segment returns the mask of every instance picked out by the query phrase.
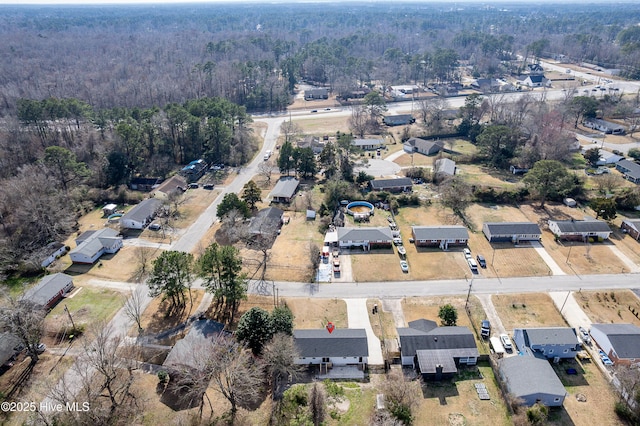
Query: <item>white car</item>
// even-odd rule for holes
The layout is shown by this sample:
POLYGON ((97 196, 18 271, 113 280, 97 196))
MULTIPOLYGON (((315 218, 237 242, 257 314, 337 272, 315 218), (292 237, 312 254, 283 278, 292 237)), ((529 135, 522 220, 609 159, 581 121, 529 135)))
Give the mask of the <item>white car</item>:
POLYGON ((506 334, 501 334, 499 337, 504 348, 509 351, 513 350, 513 347, 510 339, 508 335, 506 334))
POLYGON ((409 269, 408 264, 407 262, 403 260, 404 261, 400 261, 400 266, 403 272, 408 273, 409 269))
POLYGON ((466 248, 462 250, 466 259, 472 259, 471 251, 467 248, 466 248))

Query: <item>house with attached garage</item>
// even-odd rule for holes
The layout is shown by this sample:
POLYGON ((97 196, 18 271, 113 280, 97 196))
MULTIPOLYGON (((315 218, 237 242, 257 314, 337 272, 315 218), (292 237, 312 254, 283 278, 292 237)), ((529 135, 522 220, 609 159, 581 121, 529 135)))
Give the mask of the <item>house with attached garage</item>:
POLYGON ((363 227, 359 228, 339 227, 337 228, 338 240, 338 247, 349 249, 356 248, 360 248, 364 251, 370 251, 371 249, 384 248, 391 248, 393 239, 392 231, 387 227, 363 227))
POLYGON ((640 240, 640 219, 624 219, 621 225, 621 229, 637 241, 640 240))
POLYGON ((629 365, 634 364, 640 364, 640 328, 632 324, 592 324, 589 332, 593 341, 596 343, 615 364, 629 365))
POLYGON ((514 329, 513 340, 517 347, 519 352, 524 352, 528 347, 535 356, 544 357, 548 359, 570 359, 574 358, 580 350, 580 344, 576 334, 575 329, 567 327, 553 327, 549 328, 518 328, 514 329))
POLYGON ((385 144, 383 139, 375 139, 371 138, 369 139, 353 139, 351 142, 351 146, 360 149, 367 151, 376 150, 384 147, 385 144))
POLYGON ((524 241, 539 241, 541 238, 541 231, 539 227, 536 223, 528 222, 488 222, 483 224, 483 233, 489 242, 511 242, 515 244, 524 241))
POLYGON ((434 155, 441 151, 443 147, 443 143, 441 141, 427 140, 419 138, 413 137, 406 141, 403 145, 404 151, 410 154, 419 153, 427 156, 434 155))
POLYGON ((583 124, 585 127, 594 129, 605 133, 606 134, 612 134, 623 135, 626 131, 624 127, 620 125, 604 120, 595 118, 588 118, 584 120, 583 124))
POLYGON ((409 178, 395 178, 393 179, 379 179, 371 180, 369 183, 371 190, 376 191, 401 192, 411 191, 413 186, 413 181, 409 178))
POLYGON ((417 247, 438 247, 443 250, 447 250, 449 246, 453 245, 458 246, 462 246, 467 245, 469 237, 467 228, 463 226, 412 226, 412 236, 417 247))
POLYGON ((438 327, 434 321, 421 319, 409 322, 409 327, 397 328, 400 343, 401 365, 417 368, 425 380, 439 380, 453 377, 457 373, 459 365, 476 365, 479 354, 473 334, 469 328, 457 326, 449 327, 438 327))
POLYGON ((368 342, 365 329, 335 329, 330 333, 326 328, 320 329, 293 329, 293 340, 300 356, 293 361, 299 365, 319 365, 321 371, 328 371, 331 367, 342 366, 355 366, 360 370, 364 371, 368 363, 368 342))
POLYGON ((273 189, 269 194, 269 198, 271 198, 271 202, 278 203, 289 203, 295 194, 300 182, 296 179, 292 177, 283 177, 278 181, 273 189))
POLYGON ((617 162, 615 166, 617 170, 621 172, 626 179, 636 184, 640 183, 640 165, 632 161, 624 159, 617 162))
POLYGON ((155 218, 163 203, 161 199, 151 198, 142 201, 121 217, 120 222, 121 228, 126 229, 135 229, 139 230, 143 229, 155 218))
POLYGON ((500 377, 506 388, 505 391, 517 398, 522 400, 524 405, 531 406, 539 402, 549 407, 557 407, 562 406, 567 393, 563 385, 550 364, 548 360, 535 357, 529 354, 521 356, 506 357, 498 361, 498 370, 500 377))
POLYGON ((74 288, 73 279, 71 276, 63 273, 56 273, 43 277, 38 284, 26 291, 20 300, 28 301, 39 307, 46 309, 51 309, 61 299, 74 288))
POLYGON ((583 220, 579 221, 571 219, 572 220, 556 221, 549 220, 548 223, 549 229, 557 238, 565 240, 586 241, 589 239, 605 240, 610 238, 611 230, 605 221, 597 220, 583 220))
POLYGON ((80 264, 94 264, 103 254, 113 254, 119 251, 123 246, 123 239, 116 230, 109 228, 105 228, 98 230, 92 230, 86 231, 76 238, 76 247, 68 253, 73 263, 80 264))

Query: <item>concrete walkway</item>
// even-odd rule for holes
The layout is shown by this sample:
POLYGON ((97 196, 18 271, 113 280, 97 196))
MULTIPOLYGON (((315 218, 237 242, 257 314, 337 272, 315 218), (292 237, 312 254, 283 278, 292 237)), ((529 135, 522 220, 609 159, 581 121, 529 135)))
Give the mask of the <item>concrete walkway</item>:
POLYGON ((364 328, 366 332, 369 352, 368 361, 369 365, 376 366, 384 365, 384 361, 380 341, 374 333, 369 320, 368 311, 366 303, 367 299, 344 299, 347 305, 348 323, 348 327, 354 329, 359 329, 364 328))
POLYGON ((567 275, 560 267, 546 251, 546 250, 540 243, 536 241, 532 241, 530 246, 534 247, 537 252, 547 265, 551 271, 552 275, 567 275))
POLYGON ((636 273, 640 272, 640 267, 636 264, 627 256, 619 249, 613 244, 607 245, 612 252, 624 263, 629 272, 636 273))

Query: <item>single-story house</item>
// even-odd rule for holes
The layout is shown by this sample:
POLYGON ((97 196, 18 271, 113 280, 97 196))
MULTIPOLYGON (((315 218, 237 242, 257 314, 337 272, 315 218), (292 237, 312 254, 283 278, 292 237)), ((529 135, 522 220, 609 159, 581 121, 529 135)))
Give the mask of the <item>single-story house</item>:
POLYGON ((320 365, 321 369, 336 366, 354 365, 364 370, 368 362, 368 343, 365 329, 335 329, 330 333, 327 329, 293 329, 294 342, 300 356, 294 362, 299 365, 320 365))
POLYGON ((337 227, 338 239, 338 246, 341 248, 361 248, 366 251, 377 248, 389 248, 392 246, 393 236, 391 230, 387 227, 365 227, 357 228, 337 227))
POLYGON ((13 360, 14 356, 18 353, 20 348, 22 344, 21 340, 15 335, 7 332, 2 332, 4 333, 0 333, 0 367, 9 362, 13 360))
POLYGON ((313 136, 306 136, 304 139, 296 142, 297 147, 301 149, 306 148, 311 148, 312 152, 316 155, 320 154, 323 150, 325 146, 325 142, 320 140, 320 138, 313 136))
POLYGON ((104 254, 113 254, 119 251, 123 246, 123 240, 117 231, 111 228, 102 228, 104 229, 86 231, 76 238, 76 247, 68 253, 73 263, 86 264, 93 264, 104 254))
POLYGON ((180 194, 184 192, 187 188, 188 184, 184 177, 179 175, 175 175, 170 178, 166 180, 154 190, 153 197, 165 200, 174 194, 180 194))
POLYGON ((419 93, 420 89, 417 85, 400 85, 396 86, 390 86, 391 96, 395 98, 403 99, 407 97, 406 95, 412 95, 416 93, 419 93))
POLYGON ((305 89, 304 95, 304 99, 307 100, 328 99, 329 92, 329 88, 314 88, 306 90, 305 89))
POLYGON ((575 329, 567 327, 552 327, 548 328, 515 328, 513 339, 517 347, 519 352, 524 352, 525 348, 529 348, 535 356, 545 357, 549 359, 561 358, 562 359, 573 359, 581 348, 576 334, 575 329))
POLYGON ((71 276, 63 273, 56 273, 43 277, 39 282, 39 283, 25 292, 21 299, 32 303, 45 309, 51 309, 60 299, 74 288, 73 279, 71 276))
POLYGON ((52 242, 47 245, 44 250, 44 254, 47 256, 41 263, 41 267, 45 268, 52 264, 56 259, 66 254, 67 250, 66 246, 59 242, 52 242))
POLYGON ((547 406, 552 407, 562 406, 567 393, 562 383, 551 366, 548 360, 543 359, 532 356, 519 356, 507 357, 498 361, 498 367, 499 373, 506 387, 506 391, 513 396, 522 400, 526 406, 531 406, 539 402, 547 406))
POLYGON ((279 203, 289 203, 291 199, 295 194, 300 182, 296 179, 292 177, 284 177, 279 180, 269 195, 272 202, 279 203))
POLYGON ((201 178, 206 172, 208 166, 204 159, 199 159, 190 162, 190 163, 181 169, 179 173, 189 182, 194 182, 201 178))
POLYGON ((637 241, 640 240, 640 219, 624 219, 621 225, 621 229, 637 241))
POLYGON ((383 117, 383 123, 388 126, 408 125, 413 123, 417 120, 410 114, 401 114, 399 115, 392 115, 383 117))
POLYGON ((357 148, 364 150, 376 150, 382 148, 385 144, 383 139, 368 138, 370 139, 354 139, 351 141, 351 145, 357 148))
POLYGON ((415 246, 430 247, 438 247, 441 249, 446 250, 451 245, 466 245, 468 241, 469 237, 467 228, 463 226, 412 226, 412 235, 415 241, 415 246))
POLYGON ((454 176, 456 172, 456 165, 455 161, 447 158, 442 158, 435 161, 433 170, 435 175, 441 175, 454 176))
POLYGON ((624 159, 617 162, 615 167, 619 171, 624 175, 625 179, 637 184, 640 183, 640 164, 638 164, 633 161, 628 160, 624 159))
POLYGON ((162 200, 154 198, 149 198, 141 202, 121 217, 120 222, 121 228, 126 229, 144 229, 155 217, 162 205, 162 200))
MULTIPOLYGON (((595 164, 597 166, 603 166, 611 164, 615 164, 624 159, 624 157, 602 149, 598 151, 600 156, 598 160, 595 164)), ((581 151, 583 155, 586 153, 589 148, 585 147, 581 147, 581 151)))
POLYGON ((528 222, 500 222, 496 223, 483 223, 483 233, 489 242, 512 242, 516 244, 522 241, 539 241, 541 238, 541 231, 539 227, 536 223, 528 222))
POLYGON ((102 208, 103 213, 103 217, 107 217, 115 213, 117 209, 117 204, 111 203, 109 203, 102 208))
POLYGON ((394 178, 392 179, 379 179, 371 180, 369 183, 371 190, 376 191, 403 192, 410 191, 412 190, 413 182, 410 178, 394 178))
POLYGON ((501 83, 497 79, 489 78, 478 78, 471 83, 471 87, 478 90, 485 92, 495 92, 499 90, 501 83))
POLYGON ((201 358, 203 351, 210 351, 219 335, 224 332, 224 325, 220 323, 207 319, 202 319, 194 322, 185 337, 177 341, 165 359, 163 366, 176 369, 191 368, 198 368, 202 362, 201 358))
POLYGON ((632 324, 592 324, 590 331, 591 338, 607 355, 614 363, 628 365, 640 363, 640 328, 632 324))
POLYGON ((130 189, 134 190, 147 192, 150 191, 156 187, 162 182, 162 178, 152 177, 138 177, 136 178, 132 178, 129 184, 130 189))
POLYGON ((442 150, 443 146, 442 142, 438 140, 427 140, 419 138, 413 137, 406 141, 403 145, 404 151, 410 154, 415 153, 419 153, 427 156, 436 154, 442 150))
POLYGON ((283 224, 284 218, 283 219, 284 214, 283 210, 273 207, 269 207, 258 211, 249 224, 249 233, 255 236, 268 236, 275 239, 277 232, 283 224))
POLYGON ((409 322, 409 327, 397 328, 400 343, 401 365, 417 367, 424 378, 430 380, 438 380, 453 376, 457 371, 457 367, 461 365, 476 365, 479 354, 473 334, 469 328, 457 326, 449 327, 438 327, 434 321, 422 319, 409 322))
POLYGON ((594 118, 588 118, 583 121, 583 125, 588 128, 589 128, 604 132, 606 134, 614 134, 623 135, 626 131, 624 127, 615 123, 610 122, 605 120, 594 118))
POLYGON ((556 221, 550 220, 548 222, 549 230, 560 239, 569 240, 578 240, 585 241, 590 238, 604 239, 605 240, 610 238, 611 230, 605 221, 597 220, 583 220, 579 221, 571 219, 573 220, 556 221))
POLYGON ((538 87, 549 87, 552 82, 542 74, 538 74, 536 75, 522 75, 517 78, 520 84, 533 88, 538 87))

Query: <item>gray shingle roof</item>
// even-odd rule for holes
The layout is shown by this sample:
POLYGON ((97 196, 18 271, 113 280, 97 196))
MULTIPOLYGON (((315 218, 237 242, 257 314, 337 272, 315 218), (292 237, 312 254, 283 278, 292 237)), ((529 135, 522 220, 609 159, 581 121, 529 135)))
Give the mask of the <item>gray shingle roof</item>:
POLYGON ((525 334, 528 346, 537 345, 569 345, 571 344, 578 345, 577 337, 574 329, 567 327, 554 327, 550 328, 529 328, 523 329, 525 334))
POLYGON ((474 349, 477 355, 477 347, 472 332, 466 327, 457 326, 453 327, 437 327, 428 332, 413 328, 396 328, 400 339, 401 352, 403 356, 413 356, 419 350, 454 349, 474 349))
POLYGON ((414 226, 412 229, 416 239, 421 240, 465 239, 469 239, 469 236, 467 228, 463 226, 414 226))
POLYGON ((291 198, 295 192, 299 184, 298 180, 292 177, 287 178, 281 178, 277 183, 272 191, 271 190, 270 196, 272 197, 291 198))
POLYGON ((500 222, 498 223, 485 223, 489 230, 492 235, 507 235, 530 234, 541 234, 541 231, 539 227, 536 223, 526 222, 500 222))
POLYGON ((632 324, 592 324, 591 329, 599 330, 607 336, 618 358, 625 359, 623 358, 635 359, 640 358, 640 328, 632 324))
POLYGON ((382 145, 384 144, 384 140, 380 139, 376 139, 371 138, 367 139, 354 139, 351 141, 351 145, 359 147, 360 146, 378 145, 382 145))
POLYGON ((393 237, 391 230, 387 227, 372 227, 352 228, 341 227, 337 228, 338 240, 343 242, 350 241, 392 241, 393 237))
POLYGON ((391 188, 408 187, 412 187, 413 183, 411 179, 407 178, 398 178, 394 179, 379 179, 370 181, 371 189, 384 189, 391 188))
POLYGON ((627 219, 623 220, 623 223, 626 223, 631 226, 637 230, 640 230, 640 219, 627 219))
POLYGON ((416 354, 420 371, 423 374, 436 374, 436 366, 441 365, 443 368, 443 373, 453 373, 457 372, 457 369, 454 358, 456 355, 453 354, 451 350, 418 350, 416 354))
POLYGON ((37 305, 45 306, 50 299, 68 285, 73 280, 71 276, 63 273, 56 273, 43 277, 37 285, 27 290, 21 300, 27 300, 37 305))
POLYGON ((20 339, 16 336, 12 334, 8 333, 0 333, 0 366, 7 362, 16 352, 15 348, 19 346, 21 343, 20 339))
POLYGON ((440 151, 443 147, 443 143, 439 141, 427 140, 413 137, 413 138, 408 139, 406 143, 416 148, 417 151, 425 152, 430 154, 434 154, 440 151))
POLYGON ((252 233, 275 232, 280 226, 283 214, 284 214, 283 210, 274 207, 270 207, 261 210, 253 217, 249 226, 249 231, 252 233))
POLYGON ((368 357, 368 346, 366 333, 364 329, 335 329, 331 334, 325 329, 297 329, 293 331, 294 340, 301 357, 368 357))
POLYGON ((144 222, 148 218, 154 215, 162 205, 162 201, 154 198, 150 198, 142 201, 137 205, 132 208, 129 212, 122 216, 121 221, 127 219, 132 220, 138 222, 144 222))
POLYGON ((561 397, 567 392, 551 366, 547 360, 541 359, 531 356, 514 356, 500 360, 498 365, 507 387, 510 393, 517 397, 540 393, 554 395, 561 397))
POLYGON ((559 227, 560 232, 565 233, 573 233, 596 232, 611 232, 610 228, 606 222, 598 220, 584 220, 580 221, 570 220, 563 221, 549 221, 550 224, 554 223, 559 227))
POLYGON ((108 247, 112 245, 113 239, 118 239, 118 232, 111 228, 104 228, 96 231, 87 231, 80 235, 76 240, 77 246, 70 253, 70 255, 80 253, 88 257, 92 257, 106 246, 108 247))
POLYGON ((640 165, 632 161, 626 159, 622 159, 616 163, 616 167, 620 166, 627 170, 625 174, 630 176, 636 179, 640 179, 640 165))

